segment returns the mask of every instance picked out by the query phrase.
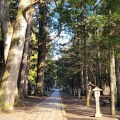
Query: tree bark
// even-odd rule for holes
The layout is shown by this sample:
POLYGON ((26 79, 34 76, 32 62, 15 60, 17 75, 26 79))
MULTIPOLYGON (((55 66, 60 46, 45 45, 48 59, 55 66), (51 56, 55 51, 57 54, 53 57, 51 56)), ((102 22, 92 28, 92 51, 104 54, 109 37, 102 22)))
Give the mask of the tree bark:
POLYGON ((2 77, 4 70, 4 46, 3 48, 4 44, 3 41, 4 43, 3 39, 1 42, 0 40, 0 84, 1 86, 2 77))
POLYGON ((6 66, 5 71, 3 75, 2 82, 2 89, 1 87, 2 95, 2 110, 5 111, 9 111, 13 110, 14 104, 15 95, 17 94, 17 82, 20 66, 20 62, 21 64, 23 50, 25 39, 25 35, 27 26, 27 22, 25 18, 24 19, 23 11, 31 2, 31 0, 20 0, 20 2, 18 8, 18 12, 16 18, 15 24, 14 27, 10 49, 8 54, 8 58, 6 62, 6 66))
MULTIPOLYGON (((37 87, 36 94, 39 95, 43 95, 44 93, 43 87, 44 83, 44 70, 45 64, 46 50, 46 43, 43 44, 38 46, 38 70, 37 83, 37 87)), ((39 22, 39 33, 40 37, 39 38, 39 42, 44 42, 46 39, 46 34, 45 36, 46 30, 45 31, 46 23, 46 16, 45 18, 46 14, 46 6, 45 3, 42 7, 42 10, 40 5, 40 14, 42 17, 39 22)))
POLYGON ((116 74, 117 78, 116 76, 117 80, 117 106, 120 107, 120 71, 119 68, 120 70, 120 65, 118 64, 120 64, 118 59, 116 57, 116 74))
POLYGON ((28 85, 27 84, 28 82, 27 79, 28 81, 27 76, 28 70, 27 72, 28 68, 27 70, 28 64, 28 58, 29 46, 31 39, 30 41, 31 37, 30 39, 31 35, 31 28, 32 14, 33 12, 31 8, 26 14, 27 22, 27 27, 26 34, 25 43, 24 47, 22 60, 20 73, 19 82, 18 83, 20 96, 21 98, 29 96, 28 95, 28 91, 27 93, 28 89, 28 85))
POLYGON ((96 62, 96 85, 100 87, 101 88, 102 88, 102 84, 100 80, 101 71, 100 66, 100 50, 98 45, 97 49, 96 62))
POLYGON ((46 48, 46 44, 43 45, 42 44, 40 50, 39 48, 38 59, 38 73, 37 86, 36 94, 39 95, 43 95, 44 93, 43 87, 44 83, 44 73, 45 61, 46 51, 45 53, 46 48))
POLYGON ((4 58, 5 64, 8 56, 8 52, 10 47, 11 41, 13 30, 13 26, 11 24, 10 20, 9 9, 8 0, 1 0, 0 2, 0 6, 1 20, 2 34, 4 41, 4 58))
POLYGON ((111 94, 111 112, 112 116, 115 116, 116 115, 115 110, 116 94, 116 80, 115 67, 115 58, 114 51, 113 47, 110 51, 110 78, 111 82, 110 80, 111 94))
POLYGON ((88 73, 86 69, 86 106, 90 106, 91 94, 91 87, 88 86, 88 73))

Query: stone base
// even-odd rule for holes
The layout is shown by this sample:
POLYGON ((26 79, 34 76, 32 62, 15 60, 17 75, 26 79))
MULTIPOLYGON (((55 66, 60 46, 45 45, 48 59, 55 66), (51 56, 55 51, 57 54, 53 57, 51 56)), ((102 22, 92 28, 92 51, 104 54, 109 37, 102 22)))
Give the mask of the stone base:
POLYGON ((102 114, 101 113, 97 113, 96 115, 95 113, 95 117, 102 117, 102 114))

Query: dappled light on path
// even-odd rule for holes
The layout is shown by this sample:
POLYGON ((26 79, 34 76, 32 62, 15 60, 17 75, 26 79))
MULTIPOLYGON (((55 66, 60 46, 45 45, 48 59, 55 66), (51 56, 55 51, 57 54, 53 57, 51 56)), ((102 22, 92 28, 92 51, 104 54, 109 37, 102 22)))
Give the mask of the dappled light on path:
POLYGON ((49 97, 46 98, 43 102, 36 104, 36 106, 31 109, 27 111, 24 110, 24 111, 19 112, 15 114, 16 113, 12 114, 0 115, 0 120, 67 120, 66 115, 64 110, 63 105, 61 102, 60 92, 59 89, 55 89, 55 93, 54 91, 53 94, 49 97))

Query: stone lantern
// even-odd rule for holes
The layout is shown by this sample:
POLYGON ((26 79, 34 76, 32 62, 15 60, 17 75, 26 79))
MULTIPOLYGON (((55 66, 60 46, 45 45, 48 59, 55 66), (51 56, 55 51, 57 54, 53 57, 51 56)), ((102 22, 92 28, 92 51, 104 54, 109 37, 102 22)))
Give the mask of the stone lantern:
POLYGON ((102 114, 100 112, 100 104, 99 99, 100 95, 100 91, 102 91, 102 89, 101 89, 96 86, 93 90, 94 92, 95 99, 96 105, 96 110, 95 117, 102 117, 102 114))

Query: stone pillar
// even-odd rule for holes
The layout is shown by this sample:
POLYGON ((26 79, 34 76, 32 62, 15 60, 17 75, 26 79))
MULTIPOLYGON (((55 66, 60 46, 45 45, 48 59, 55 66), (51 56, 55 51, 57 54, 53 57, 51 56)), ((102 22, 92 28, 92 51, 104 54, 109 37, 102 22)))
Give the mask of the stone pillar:
POLYGON ((96 110, 95 117, 102 117, 102 114, 100 112, 100 104, 99 100, 100 94, 101 89, 97 87, 96 87, 93 89, 94 93, 96 106, 96 110))
POLYGON ((79 87, 78 92, 78 97, 80 100, 81 96, 81 89, 79 87))
POLYGON ((76 96, 77 90, 75 87, 74 92, 74 96, 76 96))

